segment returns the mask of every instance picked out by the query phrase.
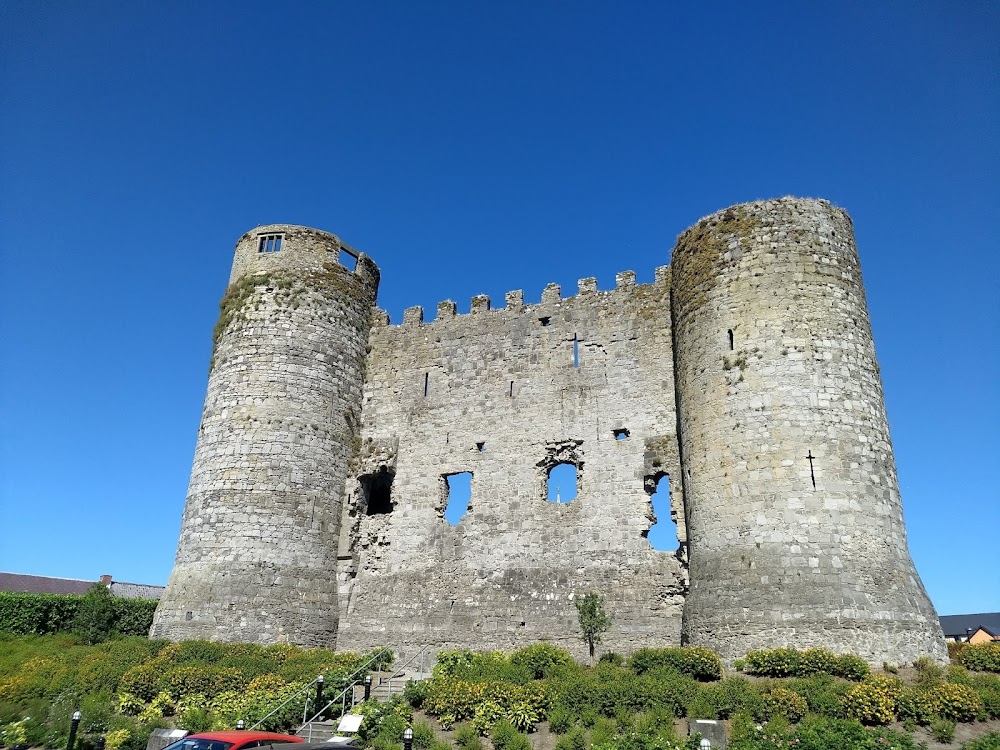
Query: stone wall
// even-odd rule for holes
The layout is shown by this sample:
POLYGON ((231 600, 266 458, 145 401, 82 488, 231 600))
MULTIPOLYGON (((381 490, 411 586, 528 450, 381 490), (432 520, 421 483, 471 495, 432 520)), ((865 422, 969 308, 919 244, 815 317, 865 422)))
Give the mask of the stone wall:
POLYGON ((937 618, 909 557, 891 444, 851 221, 846 213, 826 202, 791 198, 736 206, 702 220, 679 238, 674 254, 673 314, 692 583, 685 610, 685 639, 714 649, 730 660, 753 648, 781 645, 826 647, 857 653, 874 662, 908 662, 923 654, 944 658, 944 645, 937 618))
POLYGON ((352 273, 338 263, 342 245, 334 235, 286 225, 270 225, 244 235, 238 243, 231 281, 222 303, 212 367, 181 530, 176 562, 150 631, 153 636, 174 639, 193 638, 330 645, 336 638, 337 602, 334 575, 342 496, 348 459, 359 425, 366 342, 378 280, 377 267, 362 255, 352 273), (260 252, 262 237, 283 236, 280 252, 260 252))
MULTIPOLYGON (((508 293, 505 308, 493 309, 485 296, 472 299, 470 314, 457 315, 454 302, 440 304, 434 322, 424 322, 421 309, 407 310, 402 326, 376 325, 370 336, 371 351, 363 412, 363 446, 349 490, 340 548, 354 553, 342 560, 339 648, 366 648, 386 642, 405 651, 422 645, 509 648, 541 640, 556 642, 583 656, 573 598, 592 590, 603 593, 616 621, 603 646, 624 652, 645 644, 678 643, 687 572, 682 553, 655 551, 645 537, 654 519, 646 480, 679 473, 669 312, 669 269, 663 268, 653 284, 636 286, 633 273, 619 274, 617 289, 599 292, 593 279, 582 280, 577 296, 564 300, 555 285, 544 290, 540 304, 524 304, 522 292, 508 293), (547 470, 562 460, 578 465, 578 497, 560 505, 546 500, 547 470), (472 472, 471 507, 454 528, 443 518, 448 491, 445 475, 472 472), (367 515, 366 488, 377 476, 391 477, 391 512, 367 515)), ((681 484, 675 481, 672 502, 684 540, 681 484)))

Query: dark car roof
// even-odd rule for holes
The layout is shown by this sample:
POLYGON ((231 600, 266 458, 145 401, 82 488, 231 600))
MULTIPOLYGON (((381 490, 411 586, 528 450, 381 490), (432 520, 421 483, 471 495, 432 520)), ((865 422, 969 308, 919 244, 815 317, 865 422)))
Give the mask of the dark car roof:
POLYGON ((246 730, 206 732, 192 734, 184 739, 204 739, 228 742, 239 744, 254 740, 273 740, 273 744, 285 744, 296 743, 297 748, 302 746, 302 739, 291 735, 269 732, 246 730))

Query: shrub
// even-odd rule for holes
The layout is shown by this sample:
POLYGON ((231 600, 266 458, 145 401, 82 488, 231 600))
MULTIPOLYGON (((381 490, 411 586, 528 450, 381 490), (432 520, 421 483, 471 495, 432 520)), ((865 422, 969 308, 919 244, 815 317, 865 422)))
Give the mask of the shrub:
POLYGON ((948 655, 950 660, 954 663, 958 663, 961 653, 969 644, 965 642, 949 642, 947 644, 948 655))
POLYGON ((936 741, 941 743, 948 744, 953 741, 956 727, 955 722, 945 719, 935 719, 930 726, 930 732, 936 741))
POLYGON ((992 675, 983 674, 976 676, 970 680, 970 686, 976 691, 983 703, 985 713, 988 718, 993 719, 1000 718, 1000 678, 992 675))
POLYGON ((585 731, 581 728, 576 728, 570 733, 563 736, 558 739, 555 745, 555 750, 585 750, 586 746, 586 736, 585 731))
POLYGON ((703 691, 719 719, 727 719, 742 711, 762 720, 764 717, 764 704, 761 694, 750 681, 742 677, 729 677, 716 684, 704 686, 703 691))
POLYGON ((533 679, 541 679, 548 676, 553 667, 561 665, 568 665, 573 661, 568 651, 545 643, 538 643, 514 651, 510 657, 511 663, 527 670, 533 679))
POLYGON ((845 715, 866 724, 884 725, 895 721, 897 700, 902 693, 903 687, 899 680, 880 675, 872 675, 859 684, 850 689, 845 695, 842 702, 845 715))
POLYGON ((412 728, 413 732, 413 746, 422 750, 429 750, 435 739, 435 734, 433 728, 426 722, 421 721, 414 724, 412 728))
POLYGON ((737 672, 743 672, 745 668, 746 663, 745 659, 736 659, 734 662, 734 667, 737 672))
POLYGON ((800 653, 798 675, 803 676, 814 674, 837 674, 839 663, 838 657, 828 649, 822 648, 810 648, 800 653))
POLYGON ((746 671, 750 674, 771 677, 787 677, 797 675, 799 670, 800 654, 795 649, 787 648, 776 648, 767 650, 762 649, 751 650, 746 656, 746 671))
POLYGON ((763 709, 766 716, 769 720, 780 716, 791 722, 797 722, 806 714, 808 707, 806 699, 794 692, 782 687, 775 687, 763 695, 763 709))
POLYGON ((962 650, 959 658, 962 665, 971 671, 990 672, 1000 672, 1000 642, 995 641, 981 644, 971 644, 962 650))
POLYGON ((457 746, 463 750, 482 750, 483 746, 478 732, 471 725, 462 725, 456 732, 454 739, 457 746))
POLYGON ((951 683, 940 685, 931 691, 930 697, 934 704, 937 713, 944 718, 955 721, 968 722, 975 720, 983 708, 982 700, 970 686, 951 683))
POLYGON ((982 736, 967 743, 963 746, 963 750, 1000 750, 1000 732, 992 731, 987 734, 982 736))
POLYGON ((934 719, 936 712, 935 702, 927 692, 919 689, 905 688, 896 699, 896 712, 900 721, 909 721, 921 725, 927 725, 934 719))
POLYGON ((921 689, 928 690, 940 684, 944 681, 945 671, 942 666, 936 663, 931 659, 923 655, 915 661, 913 665, 917 672, 917 678, 916 683, 921 689))
MULTIPOLYGON (((776 750, 780 748, 801 747, 811 750, 890 750, 917 750, 918 746, 909 735, 882 728, 865 728, 855 721, 809 715, 799 724, 791 726, 781 722, 769 722, 760 729, 744 723, 739 727, 739 738, 729 746, 735 750, 776 750)), ((738 729, 734 726, 734 738, 738 729)))
POLYGON ((842 702, 845 695, 852 688, 852 684, 827 674, 815 674, 808 677, 789 680, 785 686, 806 698, 810 712, 833 718, 844 718, 844 714, 842 702))
POLYGON ((719 656, 708 649, 700 647, 671 647, 669 648, 642 648, 633 653, 628 660, 628 666, 638 675, 657 669, 668 668, 701 681, 709 681, 721 679, 722 665, 719 656))
POLYGON ((124 673, 119 685, 121 691, 135 696, 144 702, 151 700, 159 691, 161 672, 160 668, 152 662, 136 666, 124 673))
POLYGON ((842 654, 837 657, 837 661, 835 675, 854 681, 859 681, 864 679, 870 672, 870 668, 866 661, 859 657, 853 654, 842 654))
POLYGON ((599 664, 608 664, 619 667, 624 666, 625 660, 623 656, 613 651, 609 651, 602 654, 599 658, 599 664))
POLYGON ((562 735, 569 731, 575 724, 572 714, 565 707, 557 706, 550 711, 548 718, 550 730, 554 733, 562 735))
POLYGON ((105 746, 106 750, 118 750, 128 743, 131 737, 131 731, 127 728, 114 729, 106 733, 105 738, 105 746))
POLYGON ((180 728, 185 729, 193 733, 207 731, 211 726, 212 722, 208 710, 201 706, 190 706, 182 711, 178 711, 178 719, 177 723, 180 728))
POLYGON ((428 692, 429 682, 425 680, 421 681, 413 681, 411 680, 406 683, 403 693, 403 697, 414 709, 420 709, 426 699, 428 692))
POLYGON ((494 725, 490 734, 491 741, 495 750, 509 750, 514 737, 518 734, 512 723, 504 719, 494 725))

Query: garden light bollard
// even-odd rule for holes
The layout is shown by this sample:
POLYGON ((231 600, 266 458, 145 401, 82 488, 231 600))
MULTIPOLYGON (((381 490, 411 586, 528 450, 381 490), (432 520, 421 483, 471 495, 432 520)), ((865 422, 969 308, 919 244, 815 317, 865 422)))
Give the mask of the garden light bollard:
POLYGON ((106 741, 105 737, 103 735, 96 737, 95 744, 95 750, 105 750, 106 741))
POLYGON ((241 719, 236 721, 236 730, 242 731, 245 727, 245 722, 241 719))
POLYGON ((407 726, 403 733, 403 746, 404 750, 412 750, 413 732, 411 727, 407 726))
POLYGON ((81 712, 77 709, 72 715, 70 730, 67 745, 67 750, 73 750, 74 745, 79 724, 82 716, 81 712))
POLYGON ((372 678, 370 674, 367 674, 364 679, 364 701, 368 701, 370 697, 371 692, 372 678))

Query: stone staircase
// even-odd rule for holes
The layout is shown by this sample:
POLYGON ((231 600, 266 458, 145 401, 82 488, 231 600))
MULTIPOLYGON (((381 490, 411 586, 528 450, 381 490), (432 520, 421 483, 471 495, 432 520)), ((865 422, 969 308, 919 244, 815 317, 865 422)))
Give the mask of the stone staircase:
MULTIPOLYGON (((428 679, 433 675, 428 671, 420 671, 431 668, 433 661, 427 664, 426 647, 399 667, 390 670, 369 673, 372 678, 369 699, 381 702, 387 702, 403 693, 408 682, 428 679)), ((328 720, 324 719, 318 719, 304 723, 296 732, 296 736, 301 736, 306 743, 326 743, 338 736, 338 729, 341 719, 328 720)), ((346 713, 355 705, 364 701, 364 684, 358 681, 341 699, 341 707, 346 713)), ((331 710, 337 710, 336 705, 330 704, 331 710)), ((331 747, 337 746, 331 742, 331 747)))

